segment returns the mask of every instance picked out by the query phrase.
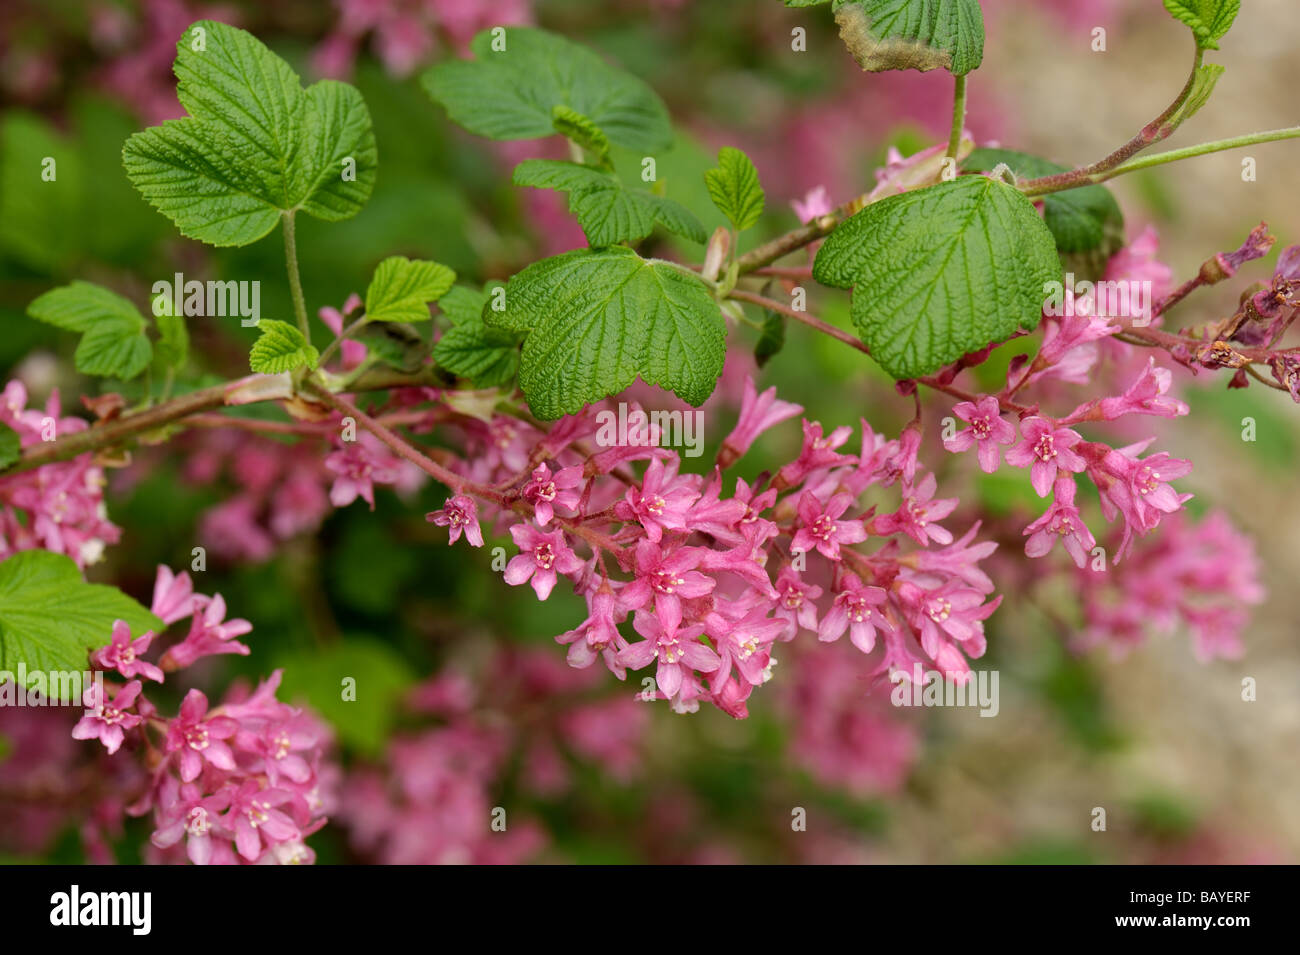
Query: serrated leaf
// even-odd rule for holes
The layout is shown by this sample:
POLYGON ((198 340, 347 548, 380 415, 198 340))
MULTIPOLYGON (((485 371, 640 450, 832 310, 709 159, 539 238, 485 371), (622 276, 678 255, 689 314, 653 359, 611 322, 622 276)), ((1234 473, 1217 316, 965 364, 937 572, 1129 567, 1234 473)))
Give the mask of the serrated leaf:
POLYGON ((552 109, 552 124, 556 132, 596 157, 602 166, 607 165, 611 144, 606 134, 587 117, 565 105, 559 104, 552 109))
POLYGON ((0 472, 17 462, 21 456, 21 438, 15 430, 8 425, 0 424, 0 472))
POLYGON ((354 216, 370 196, 375 178, 377 154, 370 116, 358 90, 347 84, 325 79, 304 90, 294 70, 251 34, 216 21, 198 21, 178 40, 175 64, 178 97, 189 115, 130 136, 122 152, 127 175, 148 202, 173 221, 182 234, 215 246, 244 246, 270 233, 283 212, 301 211, 330 222, 354 216))
MULTIPOLYGON (((1092 276, 1100 274, 1109 258, 1123 245, 1123 214, 1112 193, 1104 186, 1092 185, 1050 194, 1042 198, 1044 220, 1067 267, 1092 276)), ((1021 178, 1035 178, 1067 171, 1067 167, 1030 155, 1010 150, 981 148, 972 152, 961 167, 966 171, 987 172, 1003 162, 1021 178)))
POLYGON ((841 224, 818 250, 813 272, 815 280, 835 287, 853 287, 850 314, 876 362, 897 379, 924 376, 972 351, 1038 325, 1048 283, 1059 280, 1061 272, 1052 236, 1030 201, 1009 185, 981 176, 967 176, 875 202, 841 224))
POLYGON ((152 358, 152 347, 145 333, 146 321, 128 299, 97 285, 79 280, 65 286, 47 291, 29 305, 28 314, 35 319, 62 329, 83 333, 73 357, 77 370, 88 375, 131 379, 144 370, 152 358))
POLYGON ((423 260, 411 260, 401 256, 393 256, 385 259, 376 267, 366 293, 365 308, 367 318, 372 321, 404 322, 425 321, 431 318, 428 306, 450 290, 456 278, 455 272, 440 263, 423 260))
POLYGON ((1240 10, 1241 0, 1163 0, 1166 10, 1176 19, 1188 26, 1193 32, 1201 49, 1219 49, 1217 41, 1229 31, 1240 10))
POLYGON ((606 246, 623 241, 636 241, 649 235, 657 222, 671 231, 702 244, 707 238, 704 228, 694 215, 676 203, 641 190, 629 189, 615 176, 587 166, 559 160, 533 159, 521 162, 514 171, 513 182, 517 185, 558 190, 568 193, 570 211, 578 220, 590 244, 595 247, 606 246))
POLYGON ((465 286, 455 286, 437 301, 439 309, 447 318, 451 325, 458 325, 466 322, 479 320, 487 299, 487 293, 465 286))
POLYGON ((477 388, 488 388, 506 385, 515 379, 519 363, 518 334, 486 326, 481 318, 488 299, 488 294, 459 286, 452 291, 457 294, 450 310, 448 300, 454 298, 450 293, 439 305, 451 319, 454 311, 457 315, 451 326, 434 346, 433 357, 437 365, 458 376, 469 379, 477 388))
POLYGON ((651 88, 635 76, 610 66, 597 53, 554 34, 525 27, 502 27, 505 50, 493 50, 493 31, 482 31, 471 41, 474 61, 452 60, 434 66, 422 76, 422 84, 431 97, 445 108, 453 121, 475 134, 498 140, 537 139, 554 133, 554 108, 562 105, 586 117, 614 143, 635 150, 650 152, 667 147, 673 138, 667 109, 651 88))
POLYGON ((518 380, 533 413, 548 420, 579 411, 583 406, 624 389, 638 379, 667 388, 692 405, 701 405, 713 391, 725 357, 726 328, 714 298, 700 279, 666 263, 644 260, 630 250, 618 246, 596 252, 581 250, 542 260, 512 277, 506 287, 504 312, 483 309, 486 326, 526 333, 518 380))
POLYGON ((0 563, 0 670, 16 671, 21 660, 29 671, 84 671, 89 668, 87 652, 110 642, 113 623, 119 619, 126 621, 135 635, 162 630, 163 622, 116 587, 87 583, 70 557, 42 550, 27 550, 12 555, 0 563))
POLYGON ((303 365, 315 370, 319 355, 318 350, 307 342, 302 333, 296 326, 286 322, 263 319, 256 324, 261 334, 250 351, 250 367, 254 372, 266 374, 277 374, 293 370, 303 365))
POLYGON ((718 154, 718 167, 707 171, 705 177, 707 188, 714 203, 739 232, 757 223, 764 209, 765 196, 756 170, 749 158, 740 150, 730 147, 723 147, 718 154))
POLYGON ((865 71, 913 69, 923 72, 942 67, 955 75, 963 75, 977 68, 982 61, 984 40, 983 16, 978 0, 834 0, 835 16, 843 42, 865 71))

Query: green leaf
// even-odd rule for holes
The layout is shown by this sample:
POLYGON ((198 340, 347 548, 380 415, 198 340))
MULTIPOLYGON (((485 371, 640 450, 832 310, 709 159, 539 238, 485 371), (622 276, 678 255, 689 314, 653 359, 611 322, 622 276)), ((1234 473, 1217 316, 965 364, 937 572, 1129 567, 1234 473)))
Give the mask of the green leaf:
POLYGON ((431 97, 444 107, 453 121, 473 133, 497 140, 537 139, 554 133, 555 106, 564 106, 587 118, 613 142, 630 149, 651 152, 668 147, 673 137, 667 109, 657 95, 640 79, 610 66, 593 51, 545 31, 521 27, 501 28, 494 45, 494 31, 482 31, 471 43, 475 61, 451 60, 434 66, 422 76, 422 84, 431 97))
POLYGON ((277 374, 293 370, 305 364, 311 369, 315 369, 319 356, 318 350, 307 342, 302 333, 295 325, 280 321, 261 319, 256 326, 261 333, 250 352, 250 367, 256 373, 277 374))
POLYGON ((1193 84, 1188 96, 1168 122, 1170 126, 1176 128, 1196 114, 1208 101, 1225 69, 1221 64, 1204 63, 1198 66, 1193 76, 1193 84))
POLYGON ((602 166, 608 166, 611 144, 606 134, 587 117, 564 105, 558 103, 552 110, 552 123, 555 131, 583 149, 595 156, 602 166))
POLYGON ((740 150, 730 147, 723 147, 718 154, 718 167, 705 172, 706 185, 713 202, 739 232, 757 223, 764 210, 765 196, 756 170, 749 158, 740 150))
POLYGON ((7 425, 0 424, 0 472, 17 462, 21 456, 21 438, 15 430, 7 425))
POLYGON ((453 326, 481 319, 481 314, 487 299, 487 293, 465 286, 455 286, 437 301, 439 309, 453 326))
POLYGON ((173 221, 182 234, 215 246, 244 246, 261 238, 273 229, 282 213, 300 210, 325 221, 340 221, 356 214, 369 197, 375 180, 377 153, 369 114, 358 90, 347 84, 325 79, 304 90, 294 70, 250 33, 215 21, 198 21, 178 40, 175 64, 178 97, 190 117, 169 121, 129 137, 122 152, 128 177, 148 202, 173 221))
POLYGON ((78 251, 77 238, 86 213, 82 183, 84 174, 77 144, 64 139, 38 117, 15 111, 7 111, 0 123, 0 247, 27 266, 53 274, 67 267, 78 251))
POLYGON ((1163 0, 1166 10, 1176 19, 1188 26, 1193 32, 1201 49, 1219 49, 1217 41, 1229 31, 1240 10, 1241 0, 1163 0))
POLYGON ((454 289, 440 302, 440 306, 453 324, 436 343, 433 352, 434 361, 440 367, 458 376, 469 379, 478 389, 507 385, 515 379, 519 364, 519 338, 517 334, 489 327, 483 323, 482 314, 488 300, 488 294, 461 286, 454 289))
POLYGON ((308 703, 333 726, 344 744, 370 756, 380 755, 400 712, 401 700, 415 682, 415 674, 407 662, 390 646, 377 640, 350 636, 341 642, 283 657, 277 663, 283 670, 281 694, 285 700, 308 703), (353 692, 345 696, 345 689, 350 687, 353 692))
MULTIPOLYGON (((913 69, 923 72, 942 67, 955 75, 964 75, 979 67, 983 57, 984 31, 982 12, 978 0, 834 0, 835 16, 843 42, 865 71, 913 69)), ((801 6, 812 5, 805 3, 788 4, 801 6)))
POLYGON ((765 307, 763 311, 764 318, 760 337, 755 347, 754 356, 758 367, 762 368, 767 362, 784 348, 786 337, 786 316, 765 307))
POLYGON ((161 631, 164 623, 114 586, 87 584, 71 558, 41 549, 18 552, 0 563, 0 670, 15 671, 21 660, 29 671, 85 671, 88 667, 88 651, 108 644, 115 620, 123 619, 137 636, 149 630, 161 631))
POLYGON ((77 370, 88 375, 131 379, 144 370, 152 358, 152 347, 145 333, 146 321, 130 301, 98 285, 78 280, 69 285, 47 291, 30 304, 28 314, 35 319, 62 329, 83 333, 73 356, 77 370))
POLYGON ((428 305, 442 297, 453 285, 456 275, 450 268, 435 262, 420 260, 411 260, 401 256, 393 256, 385 259, 376 267, 366 293, 365 310, 368 321, 404 322, 425 321, 431 318, 428 305))
POLYGON ((568 193, 570 211, 578 220, 590 244, 595 247, 611 245, 617 242, 639 240, 649 235, 657 222, 671 231, 702 244, 708 239, 704 227, 693 214, 678 204, 645 191, 628 188, 615 176, 588 166, 559 160, 532 159, 521 162, 514 170, 513 181, 516 185, 553 189, 568 193))
MULTIPOLYGON (((1042 200, 1044 220, 1053 236, 1065 267, 1093 277, 1101 273, 1110 257, 1122 246, 1124 239, 1124 221, 1122 212, 1112 193, 1104 186, 1092 185, 1046 195, 1042 200)), ((1067 171, 1067 167, 1033 156, 1010 150, 980 148, 972 152, 962 165, 964 171, 987 172, 1004 163, 1021 178, 1035 178, 1067 171)))
POLYGON ((1013 187, 982 176, 967 176, 875 202, 841 224, 824 243, 815 258, 813 278, 826 285, 854 288, 850 314, 876 362, 897 379, 924 376, 972 351, 1038 326, 1048 282, 1059 280, 1061 272, 1051 233, 1030 202, 1013 187))
POLYGON ((581 250, 542 260, 512 277, 506 287, 504 312, 485 307, 482 318, 487 326, 527 333, 521 357, 520 385, 534 414, 548 420, 579 411, 585 405, 621 391, 639 378, 669 389, 694 406, 702 404, 713 391, 725 357, 726 325, 706 285, 697 277, 667 263, 644 260, 630 250, 617 246, 597 252, 581 250))
POLYGON ((188 358, 190 340, 187 327, 183 316, 175 315, 172 298, 169 294, 163 293, 155 296, 152 308, 159 334, 159 339, 156 345, 156 359, 165 367, 174 371, 183 368, 188 358))

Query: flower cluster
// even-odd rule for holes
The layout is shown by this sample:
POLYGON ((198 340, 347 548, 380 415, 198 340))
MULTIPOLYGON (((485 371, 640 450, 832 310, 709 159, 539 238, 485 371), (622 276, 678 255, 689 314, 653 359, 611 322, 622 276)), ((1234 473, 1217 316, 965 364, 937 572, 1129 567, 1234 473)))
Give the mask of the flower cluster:
POLYGON ((186 636, 170 647, 156 664, 143 659, 157 637, 152 631, 134 637, 125 622, 117 621, 109 643, 91 654, 92 665, 124 684, 104 682, 86 690, 86 713, 71 731, 74 738, 100 741, 110 756, 126 745, 140 757, 146 777, 140 797, 125 810, 134 816, 152 812, 155 826, 151 841, 163 861, 182 853, 197 864, 297 863, 314 861, 314 854, 303 840, 325 823, 321 778, 323 749, 329 741, 328 730, 308 713, 276 700, 280 670, 251 692, 237 687, 215 708, 200 689, 189 689, 174 717, 164 716, 145 693, 147 683, 163 684, 166 675, 211 655, 250 652, 237 638, 252 630, 247 620, 226 620, 222 597, 195 594, 188 573, 175 574, 159 566, 151 611, 167 625, 189 620, 186 636))
MULTIPOLYGON (((49 463, 14 475, 0 477, 0 560, 19 550, 41 548, 71 557, 81 568, 100 559, 106 545, 117 542, 121 530, 107 519, 103 496, 105 481, 103 469, 94 463, 93 455, 86 453, 66 461, 49 463)), ((87 422, 77 417, 61 418, 58 392, 51 393, 44 409, 29 408, 26 387, 18 380, 8 382, 0 396, 0 424, 16 433, 23 449, 85 430, 87 422)))

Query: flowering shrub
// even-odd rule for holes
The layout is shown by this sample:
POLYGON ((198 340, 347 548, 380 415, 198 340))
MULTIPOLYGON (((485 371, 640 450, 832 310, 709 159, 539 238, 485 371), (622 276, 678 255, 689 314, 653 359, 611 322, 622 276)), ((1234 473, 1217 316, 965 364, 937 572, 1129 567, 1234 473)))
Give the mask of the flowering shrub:
MULTIPOLYGON (((5 386, 0 425, 0 670, 95 669, 71 736, 100 751, 49 750, 56 774, 77 762, 96 783, 81 831, 93 858, 108 860, 124 815, 149 818, 148 860, 217 863, 312 862, 308 838, 334 817, 348 830, 348 853, 386 863, 526 861, 549 841, 538 819, 496 827, 497 795, 518 782, 541 794, 575 793, 591 766, 620 781, 639 778, 652 743, 651 706, 745 719, 762 706, 791 723, 790 762, 823 785, 864 797, 897 791, 919 754, 918 721, 888 705, 899 684, 974 685, 999 609, 1052 586, 1069 651, 1129 650, 1154 629, 1186 631, 1200 661, 1243 655, 1249 606, 1265 599, 1253 546, 1218 508, 1190 510, 1186 480, 1198 463, 1173 451, 1154 421, 1188 416, 1192 375, 1300 397, 1300 357, 1284 340, 1300 304, 1300 246, 1289 246, 1253 286, 1239 275, 1276 243, 1263 223, 1184 279, 1160 261, 1156 231, 1127 228, 1106 181, 1197 155, 1300 135, 1291 128, 1150 154, 1208 103, 1223 68, 1208 60, 1237 17, 1233 0, 1163 3, 1190 31, 1195 59, 1182 91, 1152 122, 1102 160, 1070 168, 978 138, 966 125, 967 79, 981 64, 986 36, 978 0, 915 4, 926 16, 889 16, 878 0, 841 0, 800 14, 791 49, 832 12, 850 56, 868 73, 945 71, 954 92, 947 137, 906 154, 892 147, 871 182, 817 182, 774 203, 763 163, 726 144, 694 183, 683 183, 670 157, 674 131, 666 105, 646 82, 562 35, 534 27, 529 3, 345 3, 311 60, 329 78, 306 86, 286 59, 214 13, 174 32, 177 112, 137 88, 149 126, 129 134, 120 154, 126 182, 195 249, 216 249, 218 268, 149 284, 70 277, 26 305, 31 320, 77 335, 74 369, 109 385, 82 400, 87 416, 63 417, 57 390, 35 408, 21 372, 5 386), (388 551, 454 548, 458 572, 491 577, 494 602, 511 588, 561 606, 552 647, 460 649, 419 679, 372 641, 348 642, 319 593, 282 593, 322 647, 297 659, 345 708, 316 713, 280 691, 296 674, 261 651, 242 607, 194 591, 208 560, 258 567, 323 535, 333 513, 362 503, 372 523, 397 515, 398 540, 364 529, 363 563, 388 551), (352 267, 328 294, 302 281, 302 263, 379 194, 387 151, 421 151, 419 142, 384 141, 352 70, 368 42, 393 76, 419 75, 426 110, 495 143, 549 247, 574 234, 578 245, 529 262, 508 246, 454 269, 396 240, 361 283, 352 267), (149 607, 81 575, 134 531, 105 505, 170 465, 179 484, 207 490, 187 573, 159 566, 149 607), (811 376, 784 388, 759 383, 766 369, 806 360, 786 339, 802 328, 852 351, 872 397, 834 418, 806 412, 819 390, 811 376), (287 274, 280 318, 263 317, 236 253, 280 230, 287 274), (220 316, 253 329, 239 377, 213 378, 225 352, 207 327, 220 316), (1233 313, 1198 317, 1183 302, 1219 283, 1242 284, 1233 313), (214 690, 214 657, 243 656, 262 681, 214 690), (377 692, 384 712, 372 734, 345 707, 377 692), (982 480, 1015 483, 1015 507, 984 507, 982 480)), ((650 815, 660 857, 674 859, 675 829, 650 815)), ((119 59, 109 87, 135 85, 119 59)))

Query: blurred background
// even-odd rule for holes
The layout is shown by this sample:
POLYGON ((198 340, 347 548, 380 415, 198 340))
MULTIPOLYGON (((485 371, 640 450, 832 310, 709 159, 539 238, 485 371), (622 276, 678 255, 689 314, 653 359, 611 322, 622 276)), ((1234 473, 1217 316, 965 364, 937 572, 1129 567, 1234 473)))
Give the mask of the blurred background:
MULTIPOLYGON (((211 556, 196 585, 254 623, 248 658, 221 657, 195 676, 217 688, 285 667, 284 697, 310 704, 336 730, 336 811, 311 844, 325 862, 1295 862, 1300 855, 1300 654, 1296 640, 1299 517, 1292 505, 1300 412, 1283 393, 1174 371, 1191 416, 1150 426, 1164 450, 1194 460, 1192 512, 1223 511, 1256 545, 1267 601, 1254 608, 1241 660, 1199 663, 1184 632, 1079 649, 1021 551, 1018 528, 1042 509, 1022 476, 986 478, 928 448, 946 490, 961 489, 966 513, 1007 517, 994 575, 1008 599, 988 623, 990 654, 978 666, 1001 671, 1001 713, 989 720, 970 709, 897 712, 866 680, 856 651, 803 637, 781 651, 777 679, 754 695, 746 722, 709 708, 689 717, 637 702, 603 670, 570 671, 552 638, 582 620, 581 601, 559 590, 544 604, 508 588, 423 519, 444 497, 430 485, 336 510, 324 503, 323 448, 222 430, 188 432, 112 473, 108 512, 124 535, 90 573, 147 600, 156 564, 184 568, 199 543, 211 556), (337 701, 340 670, 383 689, 354 704, 337 701), (492 805, 510 808, 510 839, 491 839, 478 822, 492 805), (1257 680, 1258 701, 1242 702, 1242 678, 1257 680), (1093 807, 1107 809, 1107 831, 1091 830, 1093 807), (807 832, 790 830, 795 807, 807 809, 807 832), (1256 419, 1258 440, 1241 440, 1244 417, 1256 419)), ((590 45, 648 81, 670 105, 679 140, 657 163, 668 194, 700 213, 709 208, 702 177, 719 145, 741 145, 757 163, 769 209, 751 244, 798 224, 791 202, 822 186, 836 203, 868 189, 892 146, 906 156, 947 136, 952 90, 947 74, 862 74, 839 43, 828 9, 786 10, 778 0, 341 0, 337 3, 7 2, 0 9, 0 367, 41 401, 57 386, 66 413, 81 413, 76 397, 117 388, 74 373, 69 338, 24 316, 32 298, 75 277, 104 283, 143 305, 152 281, 173 275, 261 280, 263 315, 290 314, 279 241, 220 251, 183 239, 134 192, 121 171, 120 147, 130 132, 181 114, 170 69, 177 38, 194 19, 212 17, 249 29, 310 79, 331 75, 357 84, 373 116, 380 157, 378 184, 365 210, 347 223, 300 222, 298 251, 310 310, 341 306, 388 254, 444 261, 469 284, 507 276, 535 258, 585 244, 554 196, 508 184, 513 161, 556 152, 556 142, 488 144, 456 129, 418 87, 418 74, 488 26, 532 22, 590 45), (51 197, 31 189, 29 169, 55 155, 61 186, 51 197), (808 29, 807 53, 791 51, 791 29, 808 29)), ((1019 149, 1072 166, 1101 158, 1158 114, 1183 85, 1193 49, 1186 30, 1154 0, 985 0, 985 62, 971 78, 968 126, 979 144, 1019 149)), ((1151 224, 1176 283, 1267 220, 1281 248, 1300 241, 1296 144, 1280 143, 1206 157, 1116 180, 1130 240, 1151 224), (1256 181, 1242 181, 1243 156, 1257 160, 1256 181)), ((0 856, 7 861, 148 859, 147 823, 118 824, 68 769, 80 758, 64 727, 0 711, 0 856)), ((1250 0, 1214 60, 1227 68, 1211 103, 1160 149, 1297 123, 1294 0, 1250 0)), ((838 343, 796 329, 759 378, 829 427, 869 419, 876 431, 894 435, 912 411, 872 365, 838 343)), ((192 321, 193 357, 184 388, 243 374, 250 333, 231 320, 192 321)), ((1269 278, 1275 253, 1240 276, 1183 304, 1171 321, 1187 326, 1229 314, 1248 281, 1269 278)), ((797 426, 773 432, 742 465, 751 474, 798 452, 797 426)), ((712 449, 731 426, 741 365, 710 404, 712 449)), ((848 327, 847 295, 824 293, 812 310, 848 327)), ((699 256, 699 248, 664 246, 664 254, 699 256)))

